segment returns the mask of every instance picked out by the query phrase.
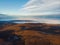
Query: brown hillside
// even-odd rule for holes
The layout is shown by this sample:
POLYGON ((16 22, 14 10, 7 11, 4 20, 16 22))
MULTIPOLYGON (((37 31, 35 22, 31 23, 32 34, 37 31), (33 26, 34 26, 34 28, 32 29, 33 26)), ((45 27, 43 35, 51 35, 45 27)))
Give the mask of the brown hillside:
POLYGON ((8 25, 9 26, 5 25, 4 26, 1 30, 0 28, 0 45, 4 45, 2 44, 7 45, 60 45, 60 25, 56 24, 57 25, 49 24, 45 24, 37 23, 39 24, 30 23, 28 24, 22 24, 8 25))

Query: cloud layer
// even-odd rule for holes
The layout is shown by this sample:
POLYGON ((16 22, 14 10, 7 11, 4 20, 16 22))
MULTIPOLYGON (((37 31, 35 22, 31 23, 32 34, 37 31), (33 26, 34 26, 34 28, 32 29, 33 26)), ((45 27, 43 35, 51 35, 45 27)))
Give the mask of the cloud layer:
POLYGON ((25 17, 24 18, 20 17, 22 18, 18 18, 14 20, 32 20, 36 22, 30 22, 33 23, 43 23, 54 24, 60 24, 60 20, 56 20, 52 19, 51 21, 51 19, 39 18, 35 18, 29 17, 31 18, 27 17, 29 18, 25 17))
POLYGON ((45 15, 52 14, 60 14, 60 0, 29 0, 20 11, 26 14, 36 14, 34 15, 39 14, 44 15, 47 14, 45 15))

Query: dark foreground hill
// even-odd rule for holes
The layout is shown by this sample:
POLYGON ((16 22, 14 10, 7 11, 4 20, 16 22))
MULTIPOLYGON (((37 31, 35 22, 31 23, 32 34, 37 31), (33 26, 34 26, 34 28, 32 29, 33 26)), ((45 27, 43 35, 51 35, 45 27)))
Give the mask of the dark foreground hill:
POLYGON ((20 24, 6 23, 8 24, 3 24, 3 27, 1 24, 0 27, 1 25, 0 30, 0 45, 60 45, 60 25, 58 24, 50 24, 36 23, 30 23, 20 24))

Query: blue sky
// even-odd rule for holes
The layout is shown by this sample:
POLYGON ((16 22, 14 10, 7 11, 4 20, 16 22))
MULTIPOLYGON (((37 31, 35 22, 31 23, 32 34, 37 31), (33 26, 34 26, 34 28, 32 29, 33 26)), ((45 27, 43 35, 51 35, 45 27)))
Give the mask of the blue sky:
POLYGON ((3 13, 12 14, 16 13, 17 15, 19 13, 19 9, 22 8, 25 3, 29 1, 27 0, 0 0, 0 13, 3 13))
POLYGON ((31 16, 34 15, 32 16, 36 15, 40 15, 38 16, 43 15, 53 15, 57 14, 55 15, 60 14, 60 0, 0 0, 0 13, 4 14, 13 15, 20 15, 27 16, 31 16))

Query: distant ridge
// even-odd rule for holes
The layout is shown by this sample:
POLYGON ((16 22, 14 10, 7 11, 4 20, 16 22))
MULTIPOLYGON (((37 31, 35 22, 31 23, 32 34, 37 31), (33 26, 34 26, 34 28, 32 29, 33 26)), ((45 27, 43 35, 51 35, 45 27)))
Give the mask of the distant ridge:
POLYGON ((9 16, 5 14, 0 14, 0 21, 4 21, 9 19, 13 19, 14 17, 13 16, 9 16))
POLYGON ((33 16, 31 17, 38 18, 45 18, 52 19, 56 19, 60 20, 60 14, 58 15, 50 15, 38 16, 33 16))

